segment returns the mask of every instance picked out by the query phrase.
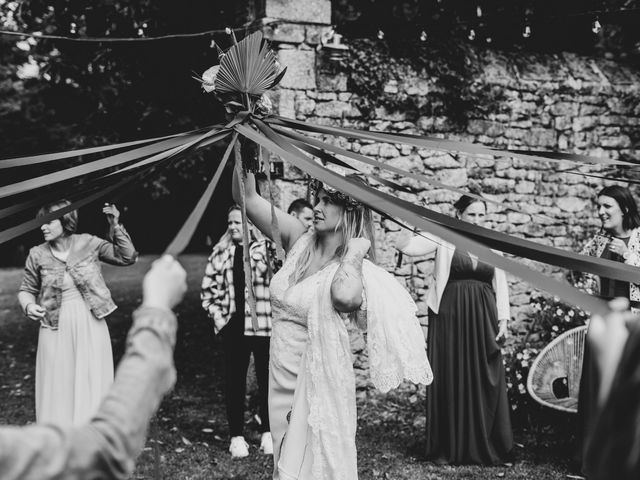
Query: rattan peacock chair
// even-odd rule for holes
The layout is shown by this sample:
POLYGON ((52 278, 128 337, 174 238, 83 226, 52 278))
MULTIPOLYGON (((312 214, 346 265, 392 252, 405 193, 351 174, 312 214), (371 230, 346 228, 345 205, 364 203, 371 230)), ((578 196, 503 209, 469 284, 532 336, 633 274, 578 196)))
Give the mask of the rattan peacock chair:
POLYGON ((563 333, 547 345, 534 360, 528 374, 527 383, 527 390, 534 400, 545 406, 561 411, 575 413, 577 412, 578 394, 581 375, 587 326, 581 326, 563 333))

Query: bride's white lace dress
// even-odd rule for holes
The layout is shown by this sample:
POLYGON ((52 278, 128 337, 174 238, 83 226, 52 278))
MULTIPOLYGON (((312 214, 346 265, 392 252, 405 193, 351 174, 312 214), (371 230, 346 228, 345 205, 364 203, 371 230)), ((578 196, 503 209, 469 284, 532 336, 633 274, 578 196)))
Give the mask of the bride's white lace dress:
MULTIPOLYGON (((270 282, 273 322, 271 343, 269 392, 269 415, 274 445, 274 480, 356 480, 357 476, 355 437, 357 417, 355 395, 355 381, 347 324, 350 320, 336 311, 331 304, 330 285, 339 264, 333 263, 296 284, 290 282, 299 256, 314 236, 308 232, 295 243, 281 269, 270 282)), ((365 260, 363 267, 364 301, 358 315, 360 324, 366 324, 371 378, 374 385, 384 392, 396 387, 405 379, 418 383, 429 384, 432 380, 432 373, 426 356, 424 338, 415 314, 416 307, 408 292, 386 271, 365 260)))

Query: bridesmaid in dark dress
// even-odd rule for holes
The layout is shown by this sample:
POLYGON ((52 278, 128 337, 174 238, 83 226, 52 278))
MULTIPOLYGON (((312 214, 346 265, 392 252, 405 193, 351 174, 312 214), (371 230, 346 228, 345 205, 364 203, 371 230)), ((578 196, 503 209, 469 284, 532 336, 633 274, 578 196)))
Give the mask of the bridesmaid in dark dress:
MULTIPOLYGON (((598 214, 602 223, 602 231, 589 241, 581 253, 640 267, 640 217, 636 203, 628 189, 617 185, 603 188, 597 196, 598 214)), ((588 342, 585 348, 579 394, 578 410, 580 450, 586 445, 598 411, 597 399, 600 376, 591 352, 588 342)), ((627 282, 605 278, 599 278, 592 275, 585 275, 587 292, 607 298, 623 297, 629 300, 632 308, 637 309, 639 305, 640 293, 638 285, 627 282)), ((588 473, 583 459, 582 473, 588 473)))
MULTIPOLYGON (((426 392, 427 414, 426 457, 438 464, 475 464, 492 465, 506 462, 513 447, 513 441, 504 367, 499 342, 506 335, 509 316, 508 288, 504 272, 481 262, 467 253, 456 250, 454 246, 423 232, 420 236, 416 236, 398 245, 399 250, 409 255, 423 255, 436 250, 434 281, 428 295, 429 314, 428 353, 435 379, 426 392)), ((454 205, 460 219, 478 224, 483 223, 486 212, 485 203, 464 196, 454 205)))

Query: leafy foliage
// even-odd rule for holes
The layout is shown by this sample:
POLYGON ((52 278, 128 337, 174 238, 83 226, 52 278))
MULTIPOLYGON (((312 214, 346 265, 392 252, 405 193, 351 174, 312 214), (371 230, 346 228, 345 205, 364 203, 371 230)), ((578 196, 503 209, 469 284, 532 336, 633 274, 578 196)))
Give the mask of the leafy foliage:
POLYGON ((446 117, 454 123, 463 126, 471 113, 482 109, 484 114, 498 107, 501 92, 474 83, 473 48, 469 45, 461 42, 447 41, 427 44, 404 39, 392 42, 367 39, 351 41, 349 54, 340 64, 339 68, 348 75, 351 90, 359 94, 359 109, 372 117, 376 107, 383 107, 392 112, 401 111, 411 119, 415 119, 421 116, 446 117), (420 72, 422 77, 434 81, 437 86, 424 97, 420 98, 384 91, 388 81, 404 77, 407 71, 420 72))
POLYGON ((333 19, 339 32, 347 37, 351 49, 350 56, 343 63, 343 70, 350 76, 351 88, 363 97, 359 108, 370 115, 376 107, 384 107, 388 110, 407 112, 410 119, 421 115, 444 116, 462 127, 471 113, 487 114, 499 104, 501 91, 473 84, 475 52, 481 53, 484 48, 512 51, 552 52, 571 51, 583 54, 598 55, 640 63, 640 31, 635 27, 640 19, 640 0, 585 1, 575 0, 556 2, 549 0, 479 0, 472 2, 461 0, 448 1, 434 0, 332 0, 333 19), (405 64, 437 80, 438 90, 429 94, 429 98, 418 102, 414 98, 385 92, 384 87, 389 79, 400 78, 405 64), (602 29, 593 28, 596 20, 602 29), (598 14, 590 13, 595 11, 607 12, 598 14))
MULTIPOLYGON (((49 149, 59 149, 170 133, 220 121, 223 110, 213 102, 205 102, 198 84, 190 77, 190 72, 204 70, 204 66, 212 62, 214 51, 209 48, 212 38, 225 42, 225 34, 220 36, 135 43, 86 44, 53 40, 36 40, 26 52, 14 47, 9 63, 16 65, 30 57, 37 61, 42 79, 26 79, 14 87, 39 92, 37 101, 43 103, 32 117, 12 119, 23 125, 24 130, 34 129, 38 136, 29 139, 30 148, 17 147, 12 139, 3 144, 0 155, 22 154, 49 149), (50 139, 50 132, 58 129, 67 130, 66 138, 50 139)), ((134 37, 206 30, 235 23, 233 7, 202 1, 191 3, 188 8, 169 1, 100 0, 89 5, 77 0, 62 0, 55 3, 31 0, 22 2, 13 17, 15 29, 61 35, 134 37)), ((13 1, 0 5, 0 11, 8 11, 13 1)), ((18 43, 13 36, 7 43, 18 43)))
POLYGON ((640 33, 635 26, 640 18, 640 1, 636 0, 567 0, 560 2, 549 0, 477 0, 472 2, 463 0, 332 0, 334 21, 340 32, 354 38, 375 38, 379 31, 383 31, 385 40, 392 42, 410 40, 418 44, 422 37, 427 43, 447 40, 462 41, 504 49, 524 49, 541 52, 572 51, 589 54, 607 54, 640 61, 640 33), (603 28, 594 30, 593 24, 597 19, 603 28))
POLYGON ((532 333, 529 337, 529 341, 534 342, 540 342, 547 344, 561 334, 571 329, 584 325, 589 318, 586 312, 578 308, 570 306, 554 297, 550 298, 546 296, 531 297, 530 304, 534 312, 534 323, 532 329, 532 333))
MULTIPOLYGON (((79 43, 39 39, 26 44, 18 37, 0 37, 0 92, 0 130, 3 140, 0 146, 0 158, 99 145, 184 131, 215 123, 224 119, 224 109, 217 101, 204 95, 199 84, 190 77, 192 72, 200 72, 215 61, 216 51, 210 48, 212 39, 228 46, 228 36, 221 33, 212 36, 136 43, 79 43), (37 78, 20 78, 17 71, 32 58, 40 72, 37 78)), ((90 4, 76 0, 60 0, 53 2, 26 0, 22 2, 0 2, 0 22, 3 28, 67 36, 122 37, 154 36, 210 30, 240 23, 236 20, 237 6, 230 2, 222 3, 202 1, 191 2, 187 5, 168 1, 98 0, 90 4)), ((125 210, 124 220, 131 229, 138 225, 147 234, 138 237, 137 247, 143 251, 159 251, 166 245, 186 216, 184 210, 194 205, 213 171, 225 145, 213 146, 208 153, 192 155, 176 163, 123 197, 113 199, 125 210), (176 203, 174 194, 183 200, 176 203)), ((103 235, 102 217, 92 212, 88 214, 81 213, 81 229, 103 235)), ((215 238, 223 227, 205 219, 193 242, 203 248, 207 234, 215 238)), ((228 191, 221 189, 215 198, 224 205, 231 201, 228 191)), ((40 238, 36 235, 27 242, 32 244, 40 238)))

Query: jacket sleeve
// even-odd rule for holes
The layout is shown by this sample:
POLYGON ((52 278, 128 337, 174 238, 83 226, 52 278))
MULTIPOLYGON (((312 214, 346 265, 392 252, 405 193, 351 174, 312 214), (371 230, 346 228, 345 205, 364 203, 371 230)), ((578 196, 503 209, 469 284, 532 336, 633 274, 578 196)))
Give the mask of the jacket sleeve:
POLYGON ((24 291, 33 294, 35 297, 39 294, 41 286, 41 278, 38 270, 38 266, 34 249, 32 247, 26 260, 22 282, 18 291, 24 291))
POLYGON ((498 317, 499 321, 504 319, 508 320, 511 318, 509 292, 507 278, 505 273, 502 269, 495 268, 493 283, 494 290, 496 295, 496 301, 498 317))
POLYGON ((224 300, 226 291, 224 273, 215 267, 216 252, 214 250, 207 263, 201 287, 201 303, 202 307, 210 318, 214 320, 214 325, 217 326, 223 324, 226 313, 225 302, 224 300))
MULTIPOLYGON (((249 248, 251 265, 254 275, 260 277, 259 281, 264 283, 269 284, 272 274, 272 268, 269 263, 270 259, 269 245, 264 239, 253 243, 249 248)), ((254 279, 254 287, 255 289, 256 279, 254 279)))
POLYGON ((631 238, 628 248, 629 253, 624 263, 636 267, 640 267, 640 229, 635 229, 631 238))
POLYGON ((135 249, 130 236, 122 225, 118 225, 110 229, 109 240, 98 239, 98 255, 100 260, 106 263, 118 266, 126 266, 134 264, 137 261, 138 253, 135 249))
POLYGON ((630 252, 630 253, 624 263, 632 266, 639 267, 640 267, 640 253, 638 252, 630 252))
POLYGON ((128 336, 126 352, 120 364, 113 384, 98 411, 88 425, 72 428, 62 428, 51 425, 34 425, 26 427, 0 427, 0 476, 3 480, 24 479, 44 480, 62 478, 76 480, 95 478, 128 479, 133 471, 136 458, 143 448, 148 425, 162 398, 174 385, 176 376, 173 360, 177 324, 175 316, 169 311, 142 307, 134 313, 134 322, 128 336))

